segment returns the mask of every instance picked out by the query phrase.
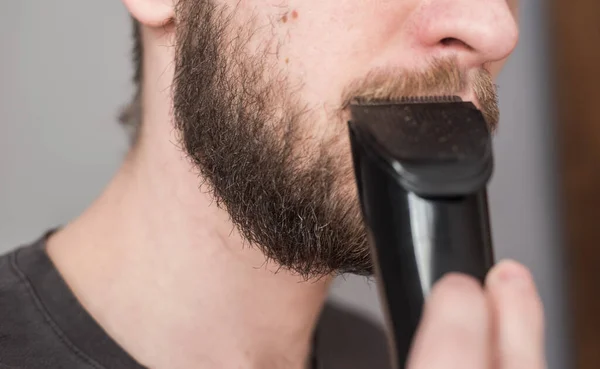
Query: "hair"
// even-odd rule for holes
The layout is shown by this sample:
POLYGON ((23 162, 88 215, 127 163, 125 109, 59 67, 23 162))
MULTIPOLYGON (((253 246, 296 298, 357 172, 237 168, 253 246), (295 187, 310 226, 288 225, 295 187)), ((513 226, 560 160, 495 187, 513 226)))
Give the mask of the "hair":
POLYGON ((132 58, 134 69, 133 79, 134 87, 134 93, 131 101, 123 109, 119 117, 119 121, 129 134, 132 144, 136 142, 138 138, 142 121, 142 113, 141 98, 142 90, 143 68, 143 44, 141 36, 141 27, 138 21, 132 18, 133 47, 132 52, 132 58))

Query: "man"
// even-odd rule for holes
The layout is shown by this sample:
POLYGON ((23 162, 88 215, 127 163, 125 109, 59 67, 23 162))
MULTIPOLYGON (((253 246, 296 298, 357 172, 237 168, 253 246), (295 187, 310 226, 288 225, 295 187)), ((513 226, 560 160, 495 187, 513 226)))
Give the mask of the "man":
MULTIPOLYGON (((502 0, 344 0, 123 0, 135 21, 138 95, 124 116, 133 138, 132 148, 118 173, 99 198, 79 217, 69 224, 0 259, 0 364, 25 369, 42 368, 256 368, 275 369, 332 368, 318 348, 319 332, 317 325, 330 281, 339 273, 371 274, 372 267, 355 191, 345 125, 348 101, 353 98, 396 98, 400 96, 454 94, 477 103, 492 127, 499 121, 493 79, 517 42, 516 5, 502 0)), ((412 369, 544 368, 542 309, 529 272, 515 262, 502 262, 490 273, 484 289, 466 276, 449 275, 437 284, 429 299, 409 365, 412 369)))

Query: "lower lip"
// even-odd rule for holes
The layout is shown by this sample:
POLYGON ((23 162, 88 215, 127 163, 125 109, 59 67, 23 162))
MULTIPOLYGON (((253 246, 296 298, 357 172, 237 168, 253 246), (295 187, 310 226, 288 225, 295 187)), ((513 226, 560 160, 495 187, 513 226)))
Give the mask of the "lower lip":
POLYGON ((469 93, 462 95, 463 94, 459 95, 465 102, 471 102, 479 109, 481 109, 480 103, 474 93, 470 92, 469 93))

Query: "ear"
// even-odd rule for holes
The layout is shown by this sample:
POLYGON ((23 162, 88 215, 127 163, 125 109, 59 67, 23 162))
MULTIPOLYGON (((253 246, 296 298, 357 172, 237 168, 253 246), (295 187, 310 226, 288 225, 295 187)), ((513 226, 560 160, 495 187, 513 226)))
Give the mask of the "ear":
POLYGON ((150 27, 161 27, 169 23, 174 17, 174 0, 123 0, 124 4, 134 18, 143 25, 150 27))

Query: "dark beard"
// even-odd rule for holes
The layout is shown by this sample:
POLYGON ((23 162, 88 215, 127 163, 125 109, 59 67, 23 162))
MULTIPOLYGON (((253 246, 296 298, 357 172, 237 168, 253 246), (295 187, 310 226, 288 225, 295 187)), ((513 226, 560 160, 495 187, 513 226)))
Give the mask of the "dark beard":
POLYGON ((312 112, 295 99, 285 77, 280 77, 276 67, 267 65, 273 59, 267 51, 251 54, 246 47, 253 29, 250 23, 234 29, 230 13, 207 0, 181 0, 176 10, 177 15, 175 76, 173 90, 175 123, 185 150, 205 181, 205 187, 221 207, 225 208, 244 239, 282 267, 308 278, 337 273, 372 274, 373 269, 365 229, 356 194, 352 164, 346 130, 342 117, 349 99, 358 96, 369 98, 388 98, 425 95, 453 95, 471 86, 481 105, 483 113, 492 129, 497 125, 498 117, 496 89, 489 74, 484 69, 470 74, 452 60, 437 60, 424 70, 407 73, 401 70, 377 70, 349 84, 341 97, 341 107, 331 114, 327 127, 334 127, 338 132, 320 140, 310 138, 316 122, 310 120, 312 112))
POLYGON ((345 165, 349 160, 333 148, 341 146, 337 141, 309 144, 302 133, 311 123, 306 121, 308 113, 291 99, 281 98, 290 95, 283 80, 265 82, 266 64, 262 55, 251 56, 244 50, 243 35, 233 42, 226 42, 230 23, 224 12, 209 1, 180 1, 178 9, 176 64, 174 87, 174 117, 185 151, 193 161, 218 205, 224 207, 244 238, 283 268, 293 271, 307 278, 339 273, 372 274, 372 266, 362 218, 353 188, 338 185, 344 181, 353 185, 352 167, 345 165))

